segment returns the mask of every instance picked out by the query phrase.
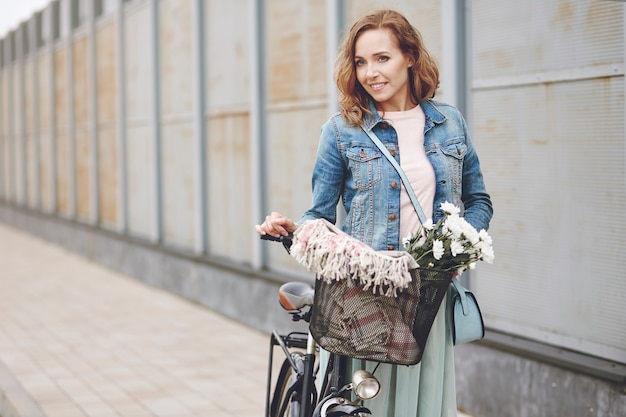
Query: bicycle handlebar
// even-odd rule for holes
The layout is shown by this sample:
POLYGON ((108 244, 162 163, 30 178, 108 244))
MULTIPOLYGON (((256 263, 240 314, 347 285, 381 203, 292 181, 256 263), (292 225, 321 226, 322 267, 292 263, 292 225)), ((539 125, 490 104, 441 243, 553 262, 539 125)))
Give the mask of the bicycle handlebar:
POLYGON ((268 234, 262 235, 260 235, 260 239, 263 240, 267 240, 276 242, 280 242, 287 251, 289 254, 293 241, 293 233, 290 233, 286 236, 281 236, 283 235, 276 237, 268 234))

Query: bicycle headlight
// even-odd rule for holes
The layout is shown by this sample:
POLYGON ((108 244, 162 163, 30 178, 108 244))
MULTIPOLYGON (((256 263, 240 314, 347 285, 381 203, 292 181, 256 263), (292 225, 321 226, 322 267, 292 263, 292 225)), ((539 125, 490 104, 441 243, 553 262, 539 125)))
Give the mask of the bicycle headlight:
POLYGON ((355 395, 359 398, 363 400, 368 400, 373 398, 377 396, 380 391, 380 384, 378 380, 370 373, 364 370, 358 370, 353 374, 352 381, 352 385, 355 395))

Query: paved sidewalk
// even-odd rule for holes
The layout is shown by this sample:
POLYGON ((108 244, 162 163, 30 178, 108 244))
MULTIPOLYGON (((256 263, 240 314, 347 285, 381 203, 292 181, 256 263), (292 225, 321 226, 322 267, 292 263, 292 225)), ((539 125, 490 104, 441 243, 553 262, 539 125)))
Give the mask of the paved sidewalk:
POLYGON ((260 417, 264 415, 266 375, 269 340, 267 335, 228 319, 207 309, 104 268, 39 239, 0 224, 0 416, 5 417, 173 417, 211 416, 260 417))
POLYGON ((0 417, 263 417, 265 406, 266 371, 269 340, 267 335, 176 296, 117 273, 37 238, 0 223, 0 417))

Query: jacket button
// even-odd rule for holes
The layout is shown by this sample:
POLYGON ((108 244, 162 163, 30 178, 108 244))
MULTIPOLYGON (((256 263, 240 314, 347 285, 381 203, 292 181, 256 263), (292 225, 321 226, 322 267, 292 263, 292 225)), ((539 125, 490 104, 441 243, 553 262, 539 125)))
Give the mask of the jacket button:
POLYGON ((383 123, 382 122, 381 127, 383 130, 387 130, 388 129, 388 125, 387 123, 383 123))
POLYGON ((393 250, 396 248, 392 245, 390 245, 386 248, 389 250, 393 250))
POLYGON ((366 153, 363 151, 360 152, 360 157, 363 158, 367 157, 366 156, 366 153))
POLYGON ((389 152, 391 153, 390 154, 394 157, 396 156, 396 152, 397 151, 393 150, 389 152))
POLYGON ((393 221, 396 220, 396 216, 395 214, 391 214, 389 217, 389 220, 393 221))
POLYGON ((399 184, 395 181, 394 180, 391 184, 391 187, 394 189, 396 189, 398 185, 399 184))

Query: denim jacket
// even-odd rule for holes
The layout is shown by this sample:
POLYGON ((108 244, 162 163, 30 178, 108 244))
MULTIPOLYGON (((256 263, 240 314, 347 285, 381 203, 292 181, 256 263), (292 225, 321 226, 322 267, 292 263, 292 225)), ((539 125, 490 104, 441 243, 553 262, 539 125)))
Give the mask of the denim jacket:
MULTIPOLYGON (((335 224, 337 215, 336 207, 340 197, 347 214, 342 230, 377 250, 401 250, 400 221, 400 177, 390 163, 371 140, 361 127, 346 125, 341 115, 337 114, 329 119, 322 127, 320 140, 312 177, 312 205, 297 223, 322 217, 335 224)), ((425 152, 434 169, 436 180, 433 214, 433 222, 437 222, 444 215, 439 206, 446 201, 460 207, 466 220, 478 230, 488 228, 493 212, 490 196, 486 191, 477 155, 469 136, 464 118, 456 108, 430 99, 420 103, 425 114, 424 141, 425 152)), ((401 155, 395 130, 378 115, 372 102, 370 108, 375 116, 365 118, 363 128, 372 130, 400 164, 401 155)))

